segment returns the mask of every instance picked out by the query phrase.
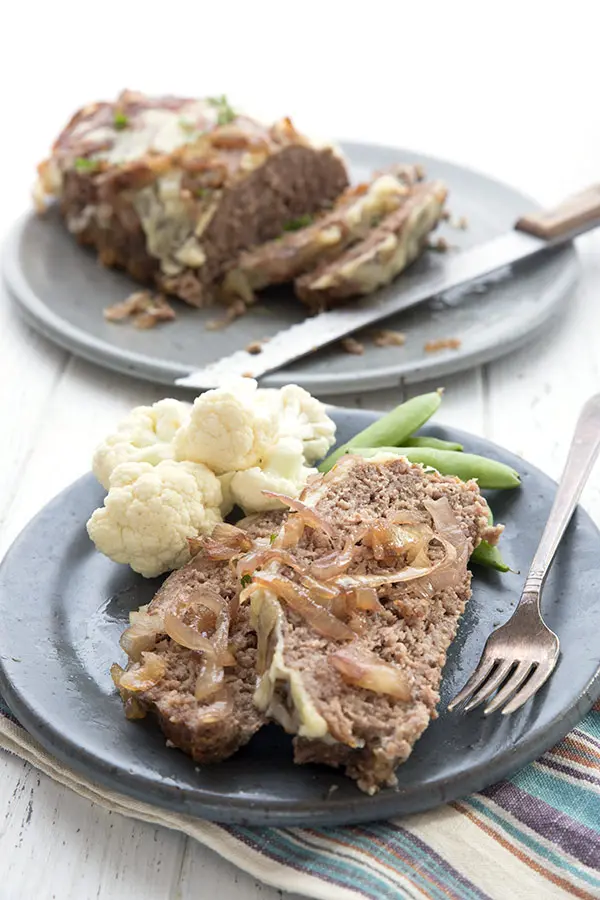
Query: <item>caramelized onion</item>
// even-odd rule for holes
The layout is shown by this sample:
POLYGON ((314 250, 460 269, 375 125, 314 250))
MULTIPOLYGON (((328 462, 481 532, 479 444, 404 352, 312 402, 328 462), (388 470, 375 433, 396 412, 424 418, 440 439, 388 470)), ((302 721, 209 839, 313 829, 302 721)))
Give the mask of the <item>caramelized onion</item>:
POLYGON ((422 547, 426 545, 432 534, 431 530, 425 526, 415 526, 401 527, 397 524, 382 519, 370 526, 370 528, 362 541, 372 549, 375 560, 381 560, 390 555, 405 555, 410 563, 417 556, 422 547))
POLYGON ((231 715, 233 711, 233 699, 228 691, 222 698, 220 697, 206 707, 198 710, 198 717, 203 724, 208 724, 219 721, 231 715))
POLYGON ((307 574, 300 574, 300 581, 311 593, 311 597, 319 601, 333 601, 339 594, 339 590, 336 588, 319 581, 307 574))
POLYGON ((361 687, 374 692, 389 695, 404 701, 410 700, 412 694, 409 682, 405 674, 397 666, 384 662, 373 654, 354 648, 343 648, 328 657, 330 663, 340 674, 344 682, 352 686, 361 687))
POLYGON ((447 498, 448 497, 441 497, 436 500, 430 499, 426 499, 422 504, 432 516, 435 532, 445 538, 457 548, 466 543, 466 537, 460 526, 455 514, 447 498))
POLYGON ((212 632, 225 615, 228 619, 233 617, 228 601, 221 596, 216 590, 207 585, 201 585, 194 591, 183 605, 184 609, 192 608, 195 615, 194 625, 196 630, 202 632, 212 632))
POLYGON ((295 570, 300 570, 300 564, 290 552, 282 548, 274 546, 270 546, 252 551, 243 556, 238 562, 236 569, 239 576, 242 577, 247 574, 252 574, 257 568, 261 567, 270 562, 276 561, 282 565, 287 566, 295 570))
POLYGON ((165 662, 158 654, 150 652, 142 652, 141 657, 141 664, 136 664, 136 667, 123 672, 119 677, 119 689, 135 692, 148 690, 158 683, 162 678, 166 671, 166 666, 165 662))
POLYGON ((186 624, 179 618, 171 613, 167 613, 164 618, 164 625, 165 631, 169 637, 179 645, 188 649, 199 652, 203 652, 211 656, 215 656, 215 649, 211 641, 194 628, 186 624))
POLYGON ((291 608, 306 620, 317 633, 334 640, 351 640, 354 636, 352 630, 323 607, 315 603, 306 589, 298 585, 281 575, 276 573, 259 572, 254 575, 253 584, 267 589, 273 592, 291 608))
POLYGON ((353 607, 359 610, 372 611, 382 611, 384 608, 378 598, 375 588, 371 587, 358 587, 350 594, 353 607))
POLYGON ((348 568, 352 562, 356 553, 356 545, 366 534, 368 530, 368 526, 363 526, 350 535, 341 551, 333 551, 320 558, 310 566, 310 574, 317 579, 324 580, 332 579, 344 573, 348 568))
POLYGON ((218 523, 209 537, 204 538, 204 549, 208 557, 213 560, 228 560, 252 549, 252 541, 248 534, 236 526, 225 523, 218 523))
POLYGON ((157 636, 165 631, 163 619, 160 615, 153 615, 146 612, 144 608, 130 614, 131 625, 123 632, 119 641, 120 646, 132 661, 139 661, 143 652, 152 650, 156 644, 157 636))
POLYGON ((285 549, 297 546, 303 535, 305 524, 303 520, 297 516, 289 516, 276 540, 274 545, 285 549))
POLYGON ((194 694, 196 700, 201 701, 206 699, 220 690, 223 685, 224 675, 223 667, 217 664, 214 652, 206 655, 201 672, 197 677, 194 694))
POLYGON ((283 504, 295 511, 304 523, 306 525, 316 530, 321 530, 333 538, 334 532, 333 526, 311 507, 299 500, 292 498, 280 493, 265 490, 261 492, 266 496, 278 500, 283 504))

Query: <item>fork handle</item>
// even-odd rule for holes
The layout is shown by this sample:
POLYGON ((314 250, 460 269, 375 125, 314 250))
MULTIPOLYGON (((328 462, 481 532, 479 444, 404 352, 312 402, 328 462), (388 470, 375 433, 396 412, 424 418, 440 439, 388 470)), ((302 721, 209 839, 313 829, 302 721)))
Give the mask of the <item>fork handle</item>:
POLYGON ((574 511, 584 486, 600 451, 600 394, 596 394, 587 401, 580 414, 573 437, 564 469, 550 514, 524 586, 521 602, 539 602, 539 595, 560 542, 574 511))

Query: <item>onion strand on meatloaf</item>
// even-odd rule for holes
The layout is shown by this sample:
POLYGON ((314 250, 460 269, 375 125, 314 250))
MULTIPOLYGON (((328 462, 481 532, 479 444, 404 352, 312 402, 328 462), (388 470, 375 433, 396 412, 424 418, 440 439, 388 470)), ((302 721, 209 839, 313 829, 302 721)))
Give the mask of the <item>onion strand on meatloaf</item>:
POLYGON ((95 247, 103 264, 123 268, 135 279, 177 296, 195 306, 205 306, 214 301, 216 283, 241 251, 279 236, 290 220, 320 211, 349 185, 345 165, 332 146, 317 146, 297 131, 287 117, 268 127, 231 109, 224 97, 197 100, 167 96, 156 98, 125 90, 114 103, 94 103, 78 111, 55 141, 51 156, 38 167, 39 180, 33 195, 40 210, 55 196, 68 227, 81 243, 95 247))
POLYGON ((308 486, 301 499, 308 508, 289 515, 286 528, 299 527, 302 535, 288 551, 294 559, 280 558, 255 571, 249 588, 261 655, 267 652, 268 660, 254 699, 265 715, 278 721, 293 735, 297 763, 316 762, 342 767, 368 793, 396 783, 395 768, 408 758, 415 743, 435 715, 446 652, 471 593, 467 560, 487 528, 488 507, 475 481, 465 483, 395 457, 367 460, 348 456, 321 481, 308 486))
MULTIPOLYGON (((120 642, 131 658, 125 670, 115 664, 111 671, 129 718, 142 718, 149 712, 153 713, 168 740, 200 763, 213 763, 227 758, 247 742, 266 721, 253 702, 256 680, 257 643, 248 605, 236 609, 241 588, 240 579, 227 559, 211 559, 201 543, 199 551, 186 566, 168 577, 148 607, 133 615, 133 626, 125 632, 120 642), (223 601, 230 616, 225 664, 219 689, 200 701, 196 696, 198 679, 205 676, 207 655, 177 642, 193 644, 196 639, 215 641, 210 629, 200 635, 197 630, 198 601, 210 601, 212 593, 214 602, 223 601), (174 616, 177 632, 173 630, 173 622, 165 621, 168 615, 174 616), (166 627, 176 636, 176 641, 164 631, 166 627)), ((281 512, 263 513, 242 524, 249 538, 247 547, 267 538, 280 525, 281 512)))

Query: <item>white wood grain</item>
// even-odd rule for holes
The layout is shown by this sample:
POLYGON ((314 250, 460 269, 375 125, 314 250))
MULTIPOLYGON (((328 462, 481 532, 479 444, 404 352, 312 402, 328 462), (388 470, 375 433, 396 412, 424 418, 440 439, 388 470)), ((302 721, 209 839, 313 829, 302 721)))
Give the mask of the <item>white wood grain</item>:
MULTIPOLYGON (((10 4, 1 17, 0 106, 17 139, 2 142, 3 178, 0 235, 25 207, 34 166, 46 151, 57 130, 79 104, 113 95, 125 85, 155 92, 228 93, 251 109, 261 106, 269 116, 292 110, 299 125, 317 132, 412 146, 487 171, 550 204, 599 177, 600 121, 597 115, 597 14, 593 4, 581 2, 481 4, 472 0, 430 1, 425 24, 421 5, 370 3, 363 13, 351 15, 347 3, 306 0, 292 28, 284 24, 280 2, 195 7, 171 0, 168 19, 141 15, 139 5, 107 0, 82 41, 82 6, 74 0, 58 0, 37 9, 33 28, 31 4, 10 4)), ((276 900, 282 893, 261 885, 185 837, 111 815, 68 792, 13 757, 0 755, 0 900, 187 900, 217 897, 227 900, 276 900)), ((0 556, 23 524, 54 494, 87 469, 94 444, 130 406, 159 398, 164 390, 72 359, 25 328, 0 292, 0 556)), ((563 323, 536 344, 482 370, 445 380, 447 391, 439 420, 492 438, 558 476, 579 407, 587 395, 600 389, 600 236, 581 241, 585 279, 563 323)), ((399 389, 349 399, 360 406, 387 409, 400 399, 399 389)), ((600 470, 583 498, 600 521, 600 470)))

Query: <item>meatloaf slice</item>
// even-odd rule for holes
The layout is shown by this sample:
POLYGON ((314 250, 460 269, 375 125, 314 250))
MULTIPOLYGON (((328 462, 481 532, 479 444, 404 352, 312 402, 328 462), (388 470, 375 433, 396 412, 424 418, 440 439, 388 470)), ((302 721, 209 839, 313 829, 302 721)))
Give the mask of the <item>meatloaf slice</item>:
POLYGON ((410 195, 400 207, 386 216, 362 241, 354 244, 344 253, 331 262, 323 263, 313 270, 299 277, 295 282, 295 292, 300 299, 312 308, 321 309, 342 302, 351 297, 368 294, 389 283, 421 254, 426 245, 428 235, 437 225, 442 217, 447 190, 442 181, 415 184, 410 195))
MULTIPOLYGON (((151 627, 153 618, 162 623, 166 614, 171 613, 193 629, 197 624, 195 599, 207 587, 213 589, 235 611, 241 583, 229 561, 211 559, 204 546, 187 565, 169 576, 148 607, 140 610, 141 615, 132 617, 149 633, 148 640, 132 649, 132 639, 122 641, 124 646, 138 661, 131 659, 125 671, 143 680, 144 671, 149 671, 149 684, 142 689, 128 690, 121 683, 125 675, 119 667, 113 667, 113 677, 124 699, 127 717, 139 718, 150 712, 156 716, 162 730, 170 742, 201 763, 211 763, 225 759, 246 743, 265 722, 264 715, 253 705, 253 695, 256 685, 256 636, 250 622, 250 609, 246 606, 239 608, 230 626, 228 649, 235 664, 225 668, 224 685, 220 692, 202 701, 195 699, 196 682, 206 662, 204 654, 182 646, 165 633, 161 624, 151 627)), ((278 528, 283 514, 272 511, 245 521, 244 528, 254 545, 278 528)))
POLYGON ((333 148, 314 145, 296 130, 288 118, 267 126, 232 110, 224 97, 196 100, 173 97, 153 98, 127 90, 113 103, 94 103, 78 111, 56 140, 50 157, 39 166, 39 179, 34 196, 40 209, 50 198, 57 197, 68 228, 81 243, 95 247, 102 263, 123 268, 137 280, 157 286, 198 307, 213 301, 215 284, 242 250, 276 237, 291 219, 318 212, 336 198, 349 184, 344 163, 333 148))
POLYGON ((471 594, 467 560, 487 527, 488 509, 475 481, 464 483, 396 457, 370 461, 349 456, 320 481, 308 486, 301 499, 311 509, 312 519, 304 512, 290 513, 284 534, 298 517, 306 523, 296 548, 288 547, 295 560, 284 557, 254 572, 249 591, 259 639, 259 655, 268 660, 254 699, 264 713, 280 722, 295 738, 295 759, 297 763, 318 762, 341 767, 369 794, 396 782, 394 771, 409 756, 414 745, 436 713, 442 669, 460 617, 471 594))
POLYGON ((371 228, 385 216, 400 207, 408 195, 409 173, 403 168, 394 170, 394 174, 381 174, 372 181, 349 189, 339 197, 333 209, 306 226, 291 230, 276 239, 244 252, 240 256, 235 267, 225 277, 222 290, 225 298, 239 297, 247 303, 252 303, 256 291, 271 285, 289 282, 320 264, 337 258, 351 244, 365 237, 371 228))

